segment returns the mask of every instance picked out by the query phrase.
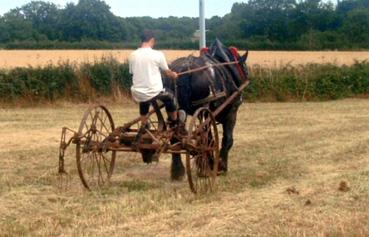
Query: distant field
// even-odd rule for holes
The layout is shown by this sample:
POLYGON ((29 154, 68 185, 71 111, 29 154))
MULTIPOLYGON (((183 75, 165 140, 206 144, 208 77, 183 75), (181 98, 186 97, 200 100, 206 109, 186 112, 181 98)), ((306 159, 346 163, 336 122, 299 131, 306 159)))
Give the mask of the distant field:
MULTIPOLYGON (((126 61, 131 50, 10 50, 0 50, 0 68, 8 68, 30 66, 40 66, 48 64, 55 64, 68 61, 72 63, 76 63, 91 62, 99 60, 103 57, 113 57, 122 62, 126 61)), ((263 67, 278 67, 282 65, 295 65, 311 63, 333 63, 339 65, 351 65, 357 60, 369 60, 369 51, 353 52, 338 52, 334 51, 308 52, 297 51, 293 52, 281 51, 250 51, 249 64, 251 66, 255 66, 259 65, 263 67)), ((168 61, 172 61, 177 58, 192 55, 198 55, 198 51, 174 50, 163 50, 167 57, 168 61)))
MULTIPOLYGON (((196 197, 190 192, 187 182, 171 182, 169 173, 170 159, 164 156, 158 165, 144 165, 137 155, 120 154, 110 187, 100 192, 90 193, 84 191, 76 174, 75 149, 70 148, 67 153, 67 167, 72 177, 67 186, 61 186, 57 174, 59 137, 63 124, 76 129, 87 105, 64 105, 60 107, 0 109, 0 232, 2 236, 194 236, 369 236, 369 100, 344 100, 331 102, 307 103, 283 103, 245 104, 241 106, 235 134, 235 143, 230 155, 230 171, 228 175, 219 179, 219 190, 212 194, 196 197)), ((109 105, 117 126, 138 115, 137 106, 129 104, 109 105)))

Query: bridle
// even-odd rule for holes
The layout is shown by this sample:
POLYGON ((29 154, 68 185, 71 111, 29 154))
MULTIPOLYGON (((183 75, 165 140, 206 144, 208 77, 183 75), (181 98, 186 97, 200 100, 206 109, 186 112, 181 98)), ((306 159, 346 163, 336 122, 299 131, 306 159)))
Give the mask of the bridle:
POLYGON ((246 74, 241 65, 240 58, 240 56, 238 52, 238 49, 234 47, 230 47, 230 50, 233 56, 238 63, 236 65, 238 71, 242 79, 242 81, 244 81, 248 80, 248 78, 246 74))

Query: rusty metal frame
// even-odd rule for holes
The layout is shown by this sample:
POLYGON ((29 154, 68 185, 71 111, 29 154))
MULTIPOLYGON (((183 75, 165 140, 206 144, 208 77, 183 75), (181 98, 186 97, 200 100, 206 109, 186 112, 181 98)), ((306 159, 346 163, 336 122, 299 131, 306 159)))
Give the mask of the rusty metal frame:
MULTIPOLYGON (((172 145, 170 142, 171 138, 175 135, 175 132, 171 130, 167 130, 159 134, 155 134, 156 131, 146 129, 147 136, 153 140, 153 144, 141 144, 137 147, 140 149, 144 149, 157 150, 156 155, 160 156, 162 154, 186 154, 191 150, 196 150, 197 148, 192 145, 189 141, 194 138, 184 137, 179 137, 180 142, 172 145), (166 142, 162 142, 164 138, 166 142)), ((61 137, 59 149, 59 168, 58 172, 61 174, 66 174, 65 165, 65 160, 64 158, 66 149, 73 143, 74 144, 81 141, 90 130, 89 130, 84 134, 79 134, 76 131, 66 127, 63 127, 61 137), (68 133, 73 134, 67 139, 68 133)), ((127 131, 134 133, 138 133, 138 129, 131 129, 132 126, 140 122, 140 117, 139 117, 125 124, 121 127, 116 128, 111 135, 107 138, 110 145, 104 147, 103 149, 120 152, 137 152, 137 149, 132 148, 132 147, 120 144, 117 146, 117 139, 121 139, 121 134, 127 131)), ((224 109, 227 106, 236 98, 241 95, 244 89, 249 85, 249 81, 247 81, 241 85, 239 89, 230 96, 226 100, 222 105, 212 112, 214 117, 220 114, 224 109)), ((161 113, 160 109, 165 105, 161 105, 156 109, 160 110, 153 109, 149 112, 148 117, 156 113, 161 113)), ((198 129, 198 132, 205 127, 212 121, 209 117, 198 129)), ((192 134, 196 134, 196 130, 195 132, 192 134)))
MULTIPOLYGON (((157 112, 158 119, 164 123, 162 130, 158 127, 159 130, 155 130, 145 129, 143 136, 144 139, 151 139, 151 144, 139 143, 137 147, 132 146, 132 137, 139 132, 139 129, 130 128, 134 125, 139 124, 141 118, 139 117, 125 124, 121 127, 116 128, 101 142, 93 147, 94 151, 103 152, 109 151, 118 152, 137 152, 142 149, 146 149, 155 151, 155 155, 158 159, 161 154, 184 154, 188 155, 199 150, 206 151, 206 147, 197 147, 192 141, 197 139, 197 134, 202 134, 201 131, 207 127, 222 111, 238 97, 242 94, 243 90, 249 85, 249 81, 247 80, 214 111, 210 111, 211 115, 198 127, 188 135, 181 135, 176 133, 174 129, 165 129, 166 125, 161 110, 165 106, 162 104, 155 104, 153 109, 147 115, 148 118, 157 112), (170 142, 175 137, 180 141, 174 144, 170 142), (125 138, 128 143, 127 144, 121 143, 125 138), (130 137, 129 135, 125 133, 130 133, 130 137)), ((59 151, 59 174, 67 174, 65 167, 65 160, 64 158, 66 149, 72 144, 80 144, 86 142, 82 139, 94 129, 96 130, 93 131, 99 133, 98 129, 92 127, 87 130, 84 134, 80 134, 74 130, 63 126, 60 142, 59 151)), ((213 65, 210 67, 215 67, 236 64, 240 62, 223 63, 218 65, 213 65)), ((207 69, 211 66, 207 66, 195 69, 186 72, 194 72, 207 69)), ((205 103, 209 103, 208 98, 203 101, 205 103)))

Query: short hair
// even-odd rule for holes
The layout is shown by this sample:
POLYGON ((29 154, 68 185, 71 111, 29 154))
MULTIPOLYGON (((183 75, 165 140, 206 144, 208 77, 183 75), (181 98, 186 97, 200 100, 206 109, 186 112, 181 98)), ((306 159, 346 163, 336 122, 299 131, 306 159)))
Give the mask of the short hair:
POLYGON ((147 42, 151 40, 153 38, 155 38, 154 32, 151 30, 144 30, 141 35, 141 41, 143 42, 147 42))

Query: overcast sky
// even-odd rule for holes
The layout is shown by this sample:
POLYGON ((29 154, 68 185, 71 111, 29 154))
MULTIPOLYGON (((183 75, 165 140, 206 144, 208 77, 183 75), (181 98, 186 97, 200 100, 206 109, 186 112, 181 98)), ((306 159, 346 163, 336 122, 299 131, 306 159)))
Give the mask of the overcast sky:
MULTIPOLYGON (((104 0, 111 8, 111 10, 114 14, 122 17, 139 16, 163 17, 174 16, 181 16, 198 17, 198 8, 199 0, 104 0)), ((238 2, 245 2, 245 0, 205 0, 206 10, 206 17, 209 18, 216 15, 223 16, 230 12, 233 3, 238 2)), ((0 0, 0 14, 2 15, 9 10, 31 2, 31 0, 0 0)), ((64 7, 67 2, 73 2, 77 4, 78 0, 48 0, 62 7, 64 7)))

